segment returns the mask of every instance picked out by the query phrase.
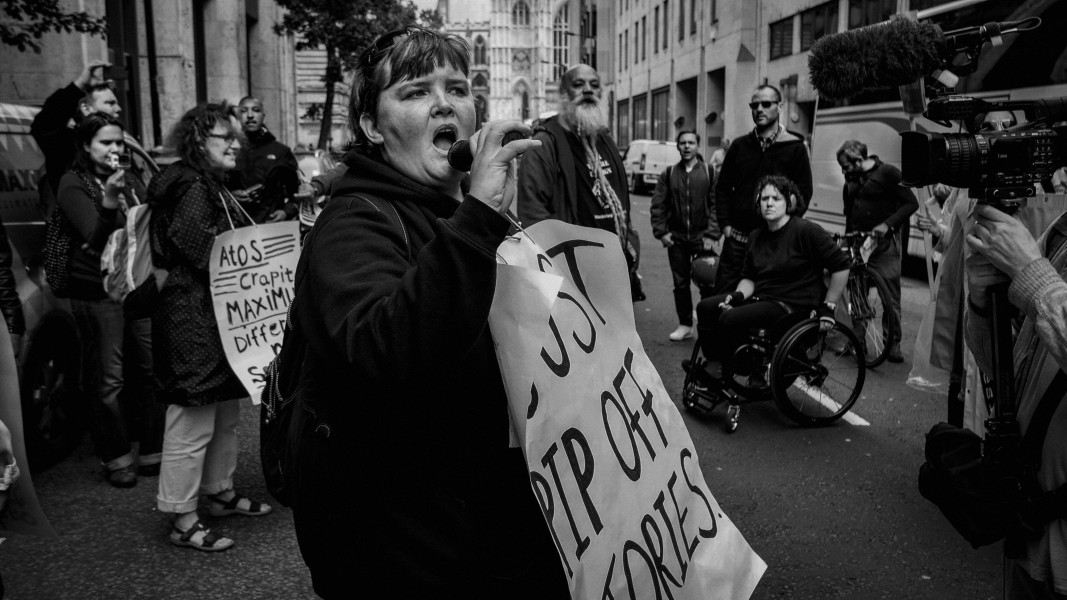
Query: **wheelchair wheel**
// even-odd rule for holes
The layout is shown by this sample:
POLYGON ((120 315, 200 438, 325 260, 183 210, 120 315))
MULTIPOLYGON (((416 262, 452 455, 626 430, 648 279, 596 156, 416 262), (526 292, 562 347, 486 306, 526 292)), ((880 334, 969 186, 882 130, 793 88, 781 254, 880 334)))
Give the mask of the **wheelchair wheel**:
POLYGON ((889 338, 893 328, 891 324, 897 318, 891 304, 888 286, 879 275, 866 268, 856 268, 850 274, 844 296, 849 315, 852 321, 854 336, 863 341, 867 368, 873 368, 883 363, 888 356, 891 346, 889 338))
POLYGON ((802 426, 821 426, 834 422, 851 409, 861 392, 865 377, 864 350, 852 332, 838 321, 830 332, 820 333, 818 320, 812 319, 799 324, 788 331, 775 350, 771 365, 771 386, 775 403, 786 416, 802 426), (835 348, 826 342, 829 336, 837 343, 844 342, 844 348, 835 348))

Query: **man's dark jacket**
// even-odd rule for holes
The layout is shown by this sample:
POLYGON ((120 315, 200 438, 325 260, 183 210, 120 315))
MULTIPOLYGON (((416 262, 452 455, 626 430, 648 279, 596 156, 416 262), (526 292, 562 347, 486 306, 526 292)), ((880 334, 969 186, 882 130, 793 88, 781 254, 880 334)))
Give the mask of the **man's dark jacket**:
POLYGON ((31 133, 45 157, 45 179, 51 190, 51 197, 55 197, 61 177, 71 166, 75 153, 74 132, 68 125, 78 106, 79 101, 85 96, 85 92, 75 84, 71 84, 58 90, 47 98, 42 108, 35 117, 31 125, 31 133))
MULTIPOLYGON (((578 196, 578 169, 586 169, 585 157, 575 158, 566 136, 573 135, 562 127, 556 116, 545 120, 535 131, 533 138, 542 142, 542 146, 527 151, 521 159, 518 187, 517 209, 520 222, 527 226, 546 219, 555 219, 573 224, 590 227, 600 227, 597 223, 583 220, 576 204, 578 196)), ((607 159, 618 178, 625 181, 624 168, 618 148, 608 134, 602 133, 597 136, 597 149, 603 159, 607 159)), ((628 189, 624 186, 615 190, 629 220, 630 204, 628 189)))
POLYGON ((237 155, 236 168, 227 174, 227 187, 232 190, 241 190, 257 184, 262 184, 263 188, 258 198, 252 202, 242 203, 255 222, 260 223, 269 215, 278 210, 285 210, 289 217, 294 216, 298 209, 297 204, 285 202, 298 189, 299 183, 297 161, 291 149, 278 141, 272 133, 265 131, 254 134, 249 134, 237 155))
POLYGON ((882 162, 877 156, 871 156, 876 165, 861 175, 855 180, 846 182, 843 189, 843 205, 846 222, 846 231, 868 231, 884 222, 892 233, 898 230, 907 222, 910 215, 918 210, 918 203, 911 189, 901 186, 902 176, 900 170, 893 166, 882 162))
POLYGON ((716 204, 719 227, 723 229, 729 226, 741 233, 746 234, 764 223, 755 206, 756 185, 764 175, 783 175, 793 181, 798 187, 803 197, 800 209, 796 214, 801 217, 806 210, 813 192, 812 178, 808 151, 800 135, 784 129, 775 141, 766 151, 762 150, 757 135, 754 131, 734 141, 727 152, 716 185, 716 204))
POLYGON ((699 241, 704 237, 716 239, 721 236, 715 210, 715 199, 713 182, 714 174, 703 160, 698 159, 692 170, 687 175, 683 161, 669 167, 660 174, 651 202, 651 221, 654 237, 659 238, 668 233, 680 241, 699 241))

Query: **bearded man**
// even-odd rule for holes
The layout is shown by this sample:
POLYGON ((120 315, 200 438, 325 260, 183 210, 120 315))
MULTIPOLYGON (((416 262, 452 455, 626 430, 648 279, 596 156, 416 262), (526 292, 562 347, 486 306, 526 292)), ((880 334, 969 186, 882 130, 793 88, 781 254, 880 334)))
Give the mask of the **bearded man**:
POLYGON ((606 117, 600 107, 602 91, 597 70, 581 63, 567 70, 560 80, 560 109, 558 115, 545 120, 535 129, 534 138, 542 142, 541 146, 528 151, 522 156, 519 172, 517 207, 519 220, 526 226, 547 219, 556 219, 572 224, 603 229, 618 235, 630 272, 632 301, 644 300, 637 269, 639 258, 639 240, 630 223, 630 204, 624 169, 619 150, 608 132, 606 117))

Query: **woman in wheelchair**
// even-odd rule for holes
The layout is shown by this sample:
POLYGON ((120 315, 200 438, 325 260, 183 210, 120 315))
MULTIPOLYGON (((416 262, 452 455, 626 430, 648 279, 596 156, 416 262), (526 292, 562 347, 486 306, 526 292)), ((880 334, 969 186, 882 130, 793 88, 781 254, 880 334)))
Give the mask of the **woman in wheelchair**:
MULTIPOLYGON (((766 221, 765 225, 751 232, 741 280, 733 293, 716 295, 701 301, 696 308, 700 348, 707 361, 706 374, 716 379, 723 378, 723 362, 730 369, 729 360, 740 346, 748 340, 752 329, 761 328, 781 334, 789 327, 776 327, 785 316, 792 314, 799 320, 818 315, 821 331, 828 331, 834 324, 834 310, 847 282, 849 267, 849 258, 821 227, 796 215, 800 194, 796 185, 784 176, 771 175, 760 180, 754 200, 756 210, 766 221), (830 273, 829 287, 824 283, 824 269, 830 273)), ((755 373, 751 378, 758 379, 763 374, 755 373)))

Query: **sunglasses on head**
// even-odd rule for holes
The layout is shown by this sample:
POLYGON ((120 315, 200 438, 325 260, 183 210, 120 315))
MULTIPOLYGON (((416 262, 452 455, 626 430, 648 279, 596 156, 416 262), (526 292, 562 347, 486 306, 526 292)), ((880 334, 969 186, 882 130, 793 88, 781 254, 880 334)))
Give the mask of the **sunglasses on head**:
POLYGON ((779 102, 773 101, 754 101, 749 103, 750 109, 754 110, 760 107, 767 109, 779 102))
POLYGON ((400 38, 405 37, 417 29, 409 26, 387 32, 378 37, 367 50, 364 51, 363 58, 363 67, 370 67, 374 65, 381 56, 391 48, 400 38))

